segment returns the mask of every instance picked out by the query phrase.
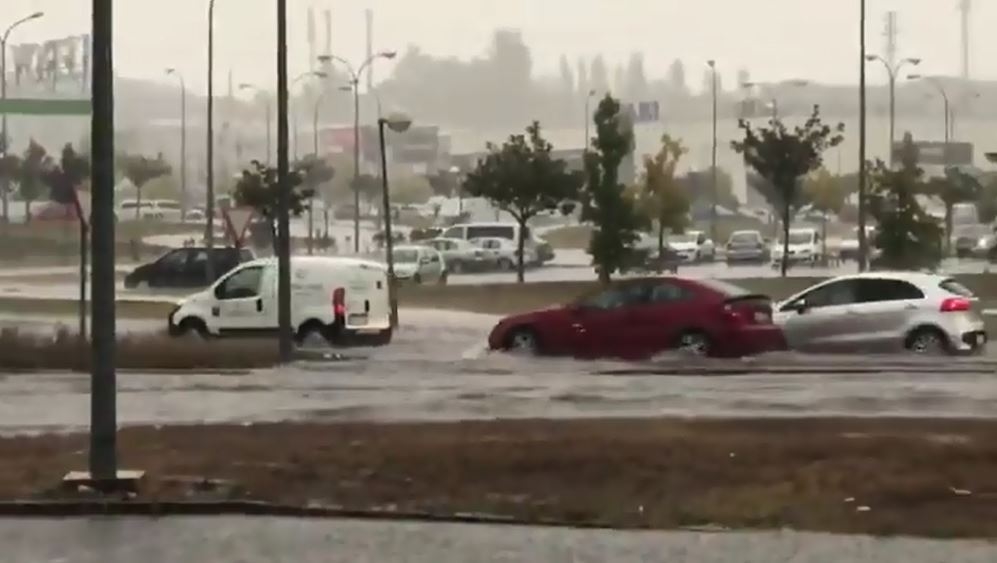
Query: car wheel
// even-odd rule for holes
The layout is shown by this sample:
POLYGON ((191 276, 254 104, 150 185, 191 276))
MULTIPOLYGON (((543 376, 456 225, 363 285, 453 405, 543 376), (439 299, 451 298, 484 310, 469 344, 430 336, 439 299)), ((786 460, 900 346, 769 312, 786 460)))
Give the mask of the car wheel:
POLYGON ((710 355, 711 351, 711 344, 707 335, 699 331, 687 331, 680 336, 678 340, 677 347, 680 351, 699 357, 705 357, 710 355))
POLYGON ((415 273, 412 278, 412 282, 416 285, 420 285, 422 283, 422 279, 420 273, 415 273))
POLYGON ((324 346, 332 344, 332 340, 328 328, 322 323, 316 320, 312 320, 305 323, 300 327, 295 335, 295 341, 298 346, 324 346))
POLYGON ((205 324, 202 320, 195 318, 186 318, 178 326, 177 335, 183 337, 196 337, 202 339, 207 339, 211 336, 205 324))
POLYGON ((502 258, 498 261, 498 265, 499 269, 509 271, 515 270, 515 264, 510 260, 502 258))
POLYGON ((447 285, 448 281, 448 273, 449 272, 445 271, 440 274, 440 276, 438 280, 439 285, 447 285))
POLYGON ((906 348, 915 354, 920 355, 942 355, 948 353, 948 341, 944 334, 936 328, 928 327, 918 329, 911 333, 906 342, 906 348))
POLYGON ((528 327, 519 327, 511 331, 507 338, 506 345, 506 349, 511 352, 533 355, 539 354, 539 340, 535 331, 528 327))

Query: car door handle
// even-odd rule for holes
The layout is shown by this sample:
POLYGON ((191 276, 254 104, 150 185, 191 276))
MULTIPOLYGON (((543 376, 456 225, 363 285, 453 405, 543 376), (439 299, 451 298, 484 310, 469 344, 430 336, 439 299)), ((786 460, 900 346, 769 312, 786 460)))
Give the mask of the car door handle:
POLYGON ((263 303, 262 298, 258 298, 256 301, 256 308, 257 312, 262 312, 263 310, 263 303))

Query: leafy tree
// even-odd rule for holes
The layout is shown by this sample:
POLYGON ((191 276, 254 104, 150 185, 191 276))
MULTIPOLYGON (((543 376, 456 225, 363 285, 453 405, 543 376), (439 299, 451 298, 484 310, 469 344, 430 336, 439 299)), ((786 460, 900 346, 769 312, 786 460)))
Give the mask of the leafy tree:
POLYGON ((594 224, 589 250, 603 283, 608 283, 612 274, 624 265, 643 222, 632 205, 624 196, 622 186, 619 180, 619 169, 623 161, 633 150, 633 130, 627 126, 619 101, 607 94, 600 102, 594 116, 596 135, 591 148, 585 155, 585 165, 587 184, 582 194, 582 219, 594 224))
POLYGON ((500 148, 491 143, 487 145, 488 153, 467 176, 464 183, 464 191, 473 197, 484 197, 500 209, 510 213, 518 223, 520 227, 517 243, 517 278, 519 282, 524 282, 524 235, 528 221, 542 211, 557 209, 562 202, 577 197, 580 180, 579 176, 568 171, 566 162, 552 157, 553 146, 542 136, 540 123, 534 122, 525 129, 527 134, 512 135, 500 148))
POLYGON ((77 216, 83 226, 83 210, 77 195, 80 186, 86 182, 90 173, 90 163, 87 157, 78 153, 68 142, 62 149, 59 162, 55 163, 50 160, 43 173, 42 180, 49 190, 51 200, 61 204, 74 204, 77 216))
POLYGON ((135 220, 141 219, 141 209, 143 189, 148 182, 154 179, 171 174, 172 169, 168 163, 164 161, 161 154, 154 159, 141 155, 126 154, 119 157, 119 165, 123 173, 135 187, 136 193, 135 220))
POLYGON ((597 55, 592 61, 589 77, 591 88, 598 93, 605 93, 609 91, 609 83, 608 70, 604 59, 601 55, 597 55))
POLYGON ((927 182, 927 193, 940 198, 945 207, 944 225, 945 229, 945 247, 946 253, 950 252, 953 227, 953 220, 952 215, 954 206, 959 203, 975 201, 979 198, 983 188, 979 180, 973 176, 955 167, 946 167, 944 178, 933 178, 927 182))
MULTIPOLYGON (((236 205, 253 208, 267 223, 275 255, 277 251, 277 242, 276 229, 279 192, 277 169, 254 160, 248 169, 244 170, 236 183, 233 196, 236 205)), ((300 216, 306 208, 305 202, 314 196, 314 191, 304 186, 303 181, 306 171, 300 163, 291 172, 289 179, 289 214, 296 217, 300 216)))
POLYGON ((638 208, 657 226, 658 256, 664 256, 664 237, 666 229, 680 234, 687 226, 689 220, 690 198, 683 185, 675 176, 678 163, 687 150, 678 139, 674 139, 666 134, 661 139, 662 145, 657 154, 653 156, 645 156, 644 163, 643 185, 637 200, 638 208))
POLYGON ((923 171, 918 165, 917 151, 911 137, 907 135, 904 140, 904 146, 901 156, 901 166, 896 171, 881 161, 877 161, 872 169, 869 199, 869 211, 880 226, 872 243, 883 252, 877 260, 877 266, 895 269, 934 267, 939 263, 942 253, 941 237, 943 232, 936 220, 923 210, 917 200, 916 195, 927 193, 928 188, 923 179, 923 171))
MULTIPOLYGON (((733 149, 744 156, 745 162, 762 177, 768 180, 773 189, 771 202, 777 203, 782 214, 784 242, 783 256, 788 258, 789 233, 793 210, 798 204, 800 179, 807 174, 822 167, 824 150, 842 143, 843 124, 832 127, 823 123, 820 117, 819 108, 815 105, 812 114, 802 126, 797 126, 791 133, 781 120, 774 119, 769 122, 769 127, 756 129, 746 120, 740 120, 739 126, 744 132, 744 140, 731 142, 733 149)), ((782 276, 787 274, 788 260, 782 260, 782 276)))
POLYGON ((977 209, 981 222, 986 223, 992 223, 997 217, 997 174, 986 174, 981 181, 981 189, 977 199, 977 209))
POLYGON ((0 158, 0 191, 2 196, 3 206, 3 215, 2 219, 5 224, 9 221, 9 196, 12 191, 11 186, 18 182, 22 163, 19 155, 12 153, 8 153, 0 158))
POLYGON ((31 222, 31 203, 41 197, 45 185, 44 178, 47 170, 53 166, 52 159, 48 155, 46 149, 35 141, 31 140, 22 158, 18 184, 20 195, 25 205, 25 222, 31 222))

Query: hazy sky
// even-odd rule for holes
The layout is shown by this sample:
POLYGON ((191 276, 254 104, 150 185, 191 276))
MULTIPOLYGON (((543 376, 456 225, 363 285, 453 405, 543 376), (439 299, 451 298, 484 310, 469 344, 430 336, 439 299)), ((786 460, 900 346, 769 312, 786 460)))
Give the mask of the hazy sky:
MULTIPOLYGON (((326 8, 333 10, 333 51, 352 60, 364 56, 364 8, 375 9, 375 48, 401 50, 413 43, 429 53, 467 58, 484 53, 495 27, 520 28, 532 50, 536 73, 554 73, 562 53, 571 59, 603 53, 610 62, 625 62, 631 51, 644 51, 648 75, 663 75, 674 58, 685 60, 691 87, 699 87, 698 62, 715 58, 731 84, 737 68, 748 68, 756 81, 801 77, 823 82, 856 83, 858 0, 448 0, 289 0, 291 73, 301 72, 307 65, 306 12, 313 5, 319 15, 319 52, 323 46, 321 12, 326 8)), ((162 79, 162 68, 175 65, 185 73, 189 87, 204 91, 207 0, 116 0, 116 66, 121 76, 162 79)), ((922 71, 931 74, 958 74, 960 65, 958 0, 868 0, 870 51, 882 52, 883 15, 889 10, 899 11, 900 55, 923 57, 922 71)), ((274 83, 275 0, 216 0, 217 84, 223 85, 230 67, 237 82, 274 83)), ((34 10, 46 11, 45 18, 27 24, 16 31, 10 43, 35 42, 89 30, 91 0, 0 0, 0 27, 34 10)), ((978 78, 997 79, 997 62, 985 56, 997 48, 997 38, 988 32, 997 24, 997 0, 975 0, 972 74, 978 78)), ((870 67, 870 81, 883 82, 884 74, 880 66, 870 67)))

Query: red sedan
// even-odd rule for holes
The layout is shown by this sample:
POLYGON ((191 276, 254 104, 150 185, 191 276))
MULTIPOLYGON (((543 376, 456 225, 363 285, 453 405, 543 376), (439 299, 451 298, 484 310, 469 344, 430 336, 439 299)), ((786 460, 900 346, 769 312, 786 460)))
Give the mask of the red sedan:
POLYGON ((681 349, 700 356, 736 357, 787 349, 782 330, 772 322, 771 299, 724 282, 713 280, 692 280, 675 277, 620 281, 591 293, 566 306, 508 317, 497 323, 489 337, 489 346, 494 350, 512 350, 537 354, 583 357, 645 358, 669 349, 681 349))

